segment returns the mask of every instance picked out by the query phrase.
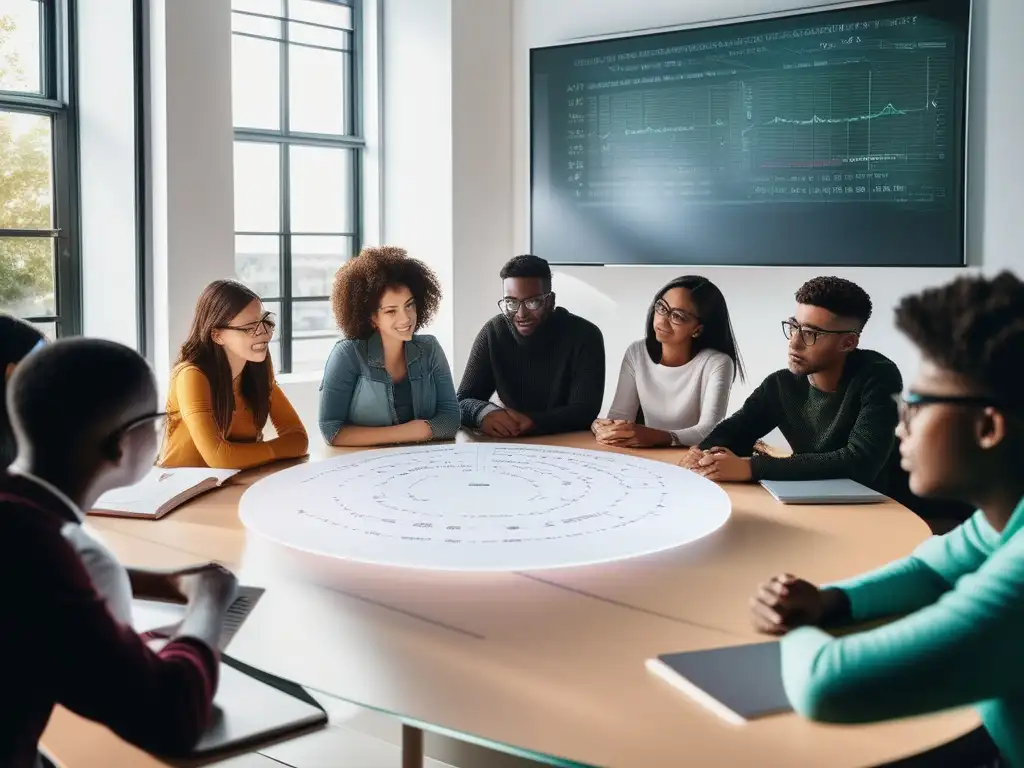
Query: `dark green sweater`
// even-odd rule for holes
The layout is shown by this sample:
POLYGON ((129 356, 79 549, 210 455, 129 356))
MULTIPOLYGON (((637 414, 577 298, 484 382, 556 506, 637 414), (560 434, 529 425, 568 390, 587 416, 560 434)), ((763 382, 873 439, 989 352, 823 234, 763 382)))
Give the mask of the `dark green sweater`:
POLYGON ((751 461, 753 479, 796 480, 849 478, 884 493, 894 457, 895 437, 898 415, 893 396, 902 390, 902 378, 896 365, 882 354, 869 350, 855 350, 848 355, 842 378, 836 392, 824 392, 813 387, 806 376, 795 374, 786 369, 771 374, 748 398, 738 411, 718 425, 699 447, 705 449, 724 447, 741 456, 752 456, 755 442, 778 427, 792 449, 793 457, 777 458, 756 454, 751 461))

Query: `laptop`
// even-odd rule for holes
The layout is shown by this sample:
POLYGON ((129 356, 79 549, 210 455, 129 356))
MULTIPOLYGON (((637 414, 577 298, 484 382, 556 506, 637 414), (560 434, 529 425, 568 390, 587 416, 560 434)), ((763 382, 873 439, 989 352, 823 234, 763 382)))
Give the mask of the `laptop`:
POLYGON ((886 496, 851 479, 841 478, 822 480, 796 481, 763 480, 759 483, 778 501, 784 504, 794 504, 817 505, 834 504, 839 505, 879 503, 889 500, 886 496))

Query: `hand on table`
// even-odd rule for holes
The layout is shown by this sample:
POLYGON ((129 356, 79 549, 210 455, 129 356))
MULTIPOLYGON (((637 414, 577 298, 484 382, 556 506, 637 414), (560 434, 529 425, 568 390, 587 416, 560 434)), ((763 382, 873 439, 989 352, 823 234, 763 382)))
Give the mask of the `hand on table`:
MULTIPOLYGON (((714 447, 708 451, 703 451, 701 457, 689 468, 706 478, 718 482, 747 482, 752 480, 752 470, 750 458, 736 456, 731 450, 719 447, 714 447)), ((687 461, 691 451, 680 463, 687 461)))
POLYGON ((524 435, 533 429, 535 425, 532 419, 524 414, 506 407, 505 411, 518 427, 518 435, 524 435))
POLYGON ((490 437, 516 437, 519 433, 519 424, 510 414, 507 410, 501 409, 491 411, 481 420, 480 430, 490 437))
POLYGON ((754 597, 750 599, 750 604, 754 626, 761 634, 782 635, 801 625, 818 626, 829 611, 834 595, 834 590, 820 590, 812 584, 787 573, 774 577, 760 586, 754 597))
POLYGON ((216 563, 208 563, 202 565, 180 570, 171 575, 171 581, 178 592, 185 598, 186 602, 191 603, 199 597, 207 597, 230 604, 234 599, 237 593, 238 582, 236 576, 230 571, 216 563))
POLYGON ((663 446, 670 444, 670 438, 666 432, 641 425, 626 420, 614 419, 598 419, 593 422, 592 431, 599 443, 621 447, 640 448, 663 446))

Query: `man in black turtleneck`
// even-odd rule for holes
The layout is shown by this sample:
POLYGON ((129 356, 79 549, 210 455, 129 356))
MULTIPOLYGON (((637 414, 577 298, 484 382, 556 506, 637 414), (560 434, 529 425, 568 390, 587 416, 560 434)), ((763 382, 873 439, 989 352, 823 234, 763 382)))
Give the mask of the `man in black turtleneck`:
POLYGON ((458 391, 463 424, 497 438, 587 430, 601 410, 605 380, 605 355, 603 335, 594 324, 555 305, 549 265, 545 260, 533 255, 519 255, 508 261, 499 274, 503 282, 503 297, 498 303, 502 311, 483 326, 475 341, 458 391), (489 402, 496 391, 502 406, 489 402))

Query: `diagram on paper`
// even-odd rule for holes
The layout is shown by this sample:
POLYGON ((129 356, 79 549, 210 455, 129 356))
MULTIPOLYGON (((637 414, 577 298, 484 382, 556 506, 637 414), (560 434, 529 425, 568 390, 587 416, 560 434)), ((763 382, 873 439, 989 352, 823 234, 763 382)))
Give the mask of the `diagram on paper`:
POLYGON ((691 542, 715 531, 728 520, 732 506, 726 493, 714 483, 671 464, 616 453, 537 445, 497 443, 469 443, 393 448, 358 452, 293 467, 263 478, 248 489, 240 502, 241 521, 248 529, 291 548, 349 560, 422 569, 507 571, 533 570, 600 563, 649 554, 691 542))

